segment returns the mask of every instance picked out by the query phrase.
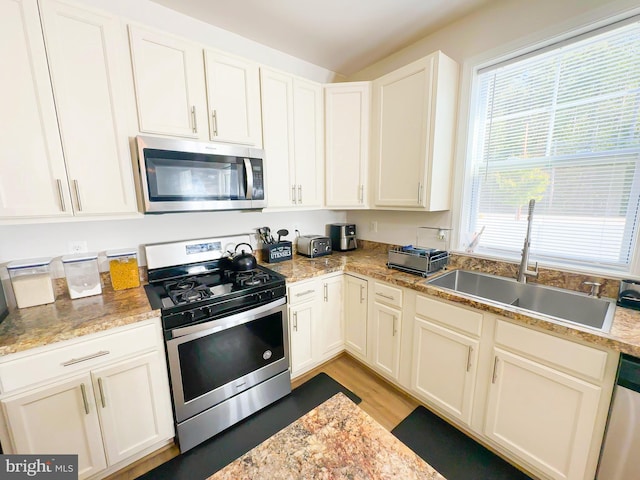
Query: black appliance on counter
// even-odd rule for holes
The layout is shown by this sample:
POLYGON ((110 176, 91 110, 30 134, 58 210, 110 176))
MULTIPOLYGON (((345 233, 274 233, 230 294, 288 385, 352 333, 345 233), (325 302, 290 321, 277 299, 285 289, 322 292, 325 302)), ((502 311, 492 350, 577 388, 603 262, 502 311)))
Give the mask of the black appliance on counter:
POLYGON ((348 251, 357 249, 356 228, 356 224, 344 223, 335 223, 333 224, 329 224, 329 236, 331 240, 332 249, 335 251, 348 251))
POLYGON ((160 309, 165 341, 178 442, 182 453, 188 450, 271 403, 290 393, 289 348, 285 277, 259 265, 248 271, 236 271, 226 254, 234 251, 236 245, 248 241, 248 235, 234 237, 212 238, 145 246, 147 260, 149 284, 144 287, 152 307, 160 309))

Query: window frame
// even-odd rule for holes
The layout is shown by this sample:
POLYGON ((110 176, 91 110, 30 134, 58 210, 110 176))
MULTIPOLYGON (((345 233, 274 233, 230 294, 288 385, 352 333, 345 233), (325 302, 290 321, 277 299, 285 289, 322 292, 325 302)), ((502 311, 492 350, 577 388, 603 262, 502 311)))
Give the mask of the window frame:
MULTIPOLYGON (((471 209, 465 209, 465 205, 470 205, 469 197, 473 194, 473 178, 471 165, 474 139, 474 122, 477 117, 476 107, 480 93, 479 73, 544 53, 598 34, 632 23, 640 21, 640 7, 625 12, 605 18, 601 18, 582 25, 576 25, 572 28, 558 27, 539 32, 535 36, 521 39, 471 58, 463 63, 459 106, 457 151, 454 176, 454 191, 459 193, 453 197, 452 225, 456 225, 452 233, 451 244, 454 252, 471 255, 475 257, 503 261, 520 261, 520 255, 508 255, 500 256, 483 253, 465 253, 465 239, 463 235, 470 220, 471 209)), ((540 260, 540 264, 548 267, 581 273, 601 273, 616 278, 628 278, 640 275, 640 228, 637 228, 633 239, 631 260, 626 271, 616 270, 596 264, 585 266, 578 265, 571 262, 540 260)), ((635 221, 640 222, 640 212, 635 221)))

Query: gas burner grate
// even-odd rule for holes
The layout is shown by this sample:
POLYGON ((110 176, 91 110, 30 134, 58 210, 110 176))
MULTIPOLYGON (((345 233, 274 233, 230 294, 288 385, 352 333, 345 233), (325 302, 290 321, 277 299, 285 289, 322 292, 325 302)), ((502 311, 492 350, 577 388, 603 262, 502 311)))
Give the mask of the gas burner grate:
POLYGON ((253 271, 241 272, 236 272, 234 280, 237 285, 243 287, 260 285, 266 283, 271 279, 271 275, 269 273, 258 270, 251 270, 253 271))
POLYGON ((165 282, 164 287, 174 304, 180 304, 193 302, 209 298, 212 296, 210 289, 207 285, 203 284, 195 277, 190 277, 177 281, 173 281, 165 282))

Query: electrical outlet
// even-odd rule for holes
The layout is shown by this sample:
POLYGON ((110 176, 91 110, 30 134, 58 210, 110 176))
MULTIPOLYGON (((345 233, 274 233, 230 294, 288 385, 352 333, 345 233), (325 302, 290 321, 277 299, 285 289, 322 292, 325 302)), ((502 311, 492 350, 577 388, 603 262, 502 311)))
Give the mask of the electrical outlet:
POLYGON ((370 224, 370 232, 377 232, 378 230, 378 222, 376 221, 371 221, 370 224))
POLYGON ((82 253, 87 252, 87 242, 85 241, 70 241, 68 245, 68 249, 70 253, 82 253))

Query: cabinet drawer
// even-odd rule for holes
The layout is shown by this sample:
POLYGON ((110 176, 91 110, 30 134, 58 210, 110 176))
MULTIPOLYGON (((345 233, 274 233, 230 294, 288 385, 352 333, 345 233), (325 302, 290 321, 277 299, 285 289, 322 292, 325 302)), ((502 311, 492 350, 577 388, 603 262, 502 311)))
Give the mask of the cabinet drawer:
POLYGON ((318 289, 318 283, 314 280, 309 281, 298 282, 289 286, 288 289, 288 299, 289 305, 294 305, 315 299, 316 294, 318 289))
POLYGON ((398 307, 402 307, 402 290, 399 288, 384 284, 376 282, 374 285, 374 297, 375 301, 392 306, 398 307))
POLYGON ((604 379, 608 352, 589 347, 504 321, 498 319, 495 335, 495 343, 516 352, 537 360, 541 362, 595 381, 601 383, 604 379))
POLYGON ((3 394, 17 389, 88 369, 127 356, 141 352, 162 347, 159 326, 155 323, 146 323, 142 325, 111 333, 103 333, 90 335, 79 340, 70 345, 68 343, 16 359, 0 363, 0 381, 3 394))
POLYGON ((468 310, 439 301, 418 295, 416 301, 416 314, 428 318, 436 320, 440 323, 462 332, 468 333, 477 337, 481 335, 482 321, 483 317, 481 313, 468 310))

